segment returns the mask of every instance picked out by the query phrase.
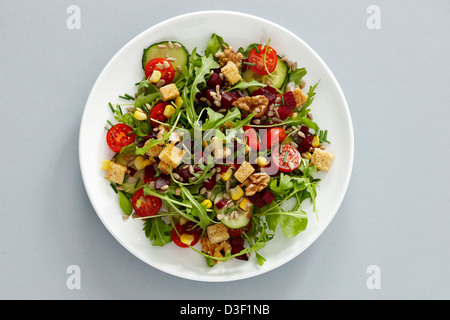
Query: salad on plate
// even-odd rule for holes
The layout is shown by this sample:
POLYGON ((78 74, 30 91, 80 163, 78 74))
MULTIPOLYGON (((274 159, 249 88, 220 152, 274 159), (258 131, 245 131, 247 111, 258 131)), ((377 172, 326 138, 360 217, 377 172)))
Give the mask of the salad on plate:
POLYGON ((325 150, 328 143, 328 130, 322 130, 312 117, 311 108, 319 81, 305 90, 306 83, 303 79, 307 71, 270 46, 270 39, 265 43, 251 43, 236 50, 217 34, 213 34, 203 50, 194 49, 190 51, 179 41, 164 41, 153 44, 143 50, 142 61, 143 76, 140 82, 135 83, 135 93, 120 95, 117 103, 108 103, 113 115, 105 127, 106 142, 113 155, 110 159, 105 159, 101 165, 112 188, 116 194, 125 219, 142 220, 143 231, 154 246, 174 245, 193 250, 203 256, 210 267, 233 258, 247 261, 252 253, 260 266, 266 261, 259 251, 275 236, 295 237, 307 228, 309 214, 303 209, 305 202, 309 202, 316 213, 315 202, 320 179, 315 177, 318 169, 327 173, 336 155, 325 150), (277 228, 281 229, 283 235, 275 234, 277 228))

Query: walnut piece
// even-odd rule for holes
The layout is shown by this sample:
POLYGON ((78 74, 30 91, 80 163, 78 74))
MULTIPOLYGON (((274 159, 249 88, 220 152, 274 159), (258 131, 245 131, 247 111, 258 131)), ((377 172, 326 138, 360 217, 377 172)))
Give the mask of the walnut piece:
MULTIPOLYGON (((202 251, 207 254, 216 258, 223 258, 225 254, 227 251, 231 251, 231 246, 229 242, 227 241, 223 241, 219 243, 215 244, 211 244, 210 239, 209 241, 208 237, 205 236, 200 239, 200 242, 202 246, 202 251)), ((216 264, 221 262, 222 261, 214 260, 216 264)))
POLYGON ((239 52, 237 52, 233 51, 233 47, 230 46, 226 48, 225 47, 223 52, 218 52, 216 55, 217 58, 219 58, 219 62, 222 68, 223 67, 229 62, 227 61, 229 61, 233 62, 239 69, 241 62, 242 58, 243 60, 243 55, 239 52))
POLYGON ((258 95, 254 96, 250 96, 242 97, 236 100, 232 105, 235 106, 244 111, 247 115, 253 112, 254 111, 258 113, 254 116, 254 118, 258 118, 262 117, 265 113, 269 103, 269 100, 263 95, 258 95))
POLYGON ((268 186, 270 180, 270 176, 268 174, 264 173, 254 173, 245 181, 244 181, 243 185, 246 186, 245 191, 246 196, 251 196, 258 192, 263 190, 264 189, 268 186))

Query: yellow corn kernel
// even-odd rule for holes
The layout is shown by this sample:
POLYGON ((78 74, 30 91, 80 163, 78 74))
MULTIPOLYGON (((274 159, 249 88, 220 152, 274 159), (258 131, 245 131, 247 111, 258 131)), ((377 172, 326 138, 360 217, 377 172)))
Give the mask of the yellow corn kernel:
POLYGON ((267 158, 260 156, 257 159, 257 163, 260 167, 264 167, 268 165, 269 164, 269 160, 268 162, 267 158))
POLYGON ((181 97, 177 97, 175 100, 175 105, 179 108, 181 108, 183 106, 184 102, 182 98, 181 97))
POLYGON ((180 219, 180 225, 184 225, 185 223, 189 221, 189 220, 182 216, 180 219))
POLYGON ((139 200, 138 198, 135 204, 137 208, 140 208, 141 204, 142 206, 142 201, 139 197, 139 200))
POLYGON ((101 164, 101 169, 107 171, 109 168, 111 161, 109 160, 103 160, 101 164))
POLYGON ((134 114, 134 116, 137 120, 141 120, 142 121, 147 119, 147 114, 140 109, 141 108, 137 108, 134 114))
POLYGON ((241 198, 244 194, 244 192, 242 188, 239 185, 234 188, 233 187, 230 191, 231 198, 234 200, 237 200, 241 198))
POLYGON ((230 166, 226 172, 221 172, 222 179, 225 181, 227 181, 231 178, 233 171, 233 170, 230 166))
POLYGON ((212 207, 212 203, 211 200, 207 199, 206 199, 200 204, 204 205, 207 209, 210 209, 212 207))
POLYGON ((194 240, 194 235, 190 234, 187 234, 185 233, 180 236, 180 241, 185 244, 188 245, 190 245, 194 240))
POLYGON ((298 113, 296 112, 294 112, 291 117, 292 118, 296 118, 298 115, 298 113))
POLYGON ((161 74, 162 75, 160 71, 156 70, 155 69, 152 73, 151 77, 150 75, 149 81, 154 83, 158 82, 161 78, 161 74))
POLYGON ((311 153, 309 152, 305 152, 301 154, 303 155, 301 156, 306 156, 306 158, 310 160, 312 157, 311 153))
POLYGON ((242 210, 247 211, 252 204, 252 203, 248 198, 244 198, 239 204, 239 206, 242 210))
POLYGON ((137 156, 135 159, 134 164, 137 170, 139 170, 143 169, 147 166, 152 164, 153 163, 150 159, 146 159, 142 156, 137 156))
POLYGON ((165 107, 164 112, 164 116, 169 119, 174 114, 176 110, 174 106, 170 104, 169 104, 165 107))
POLYGON ((320 145, 320 140, 319 136, 315 135, 312 141, 312 146, 315 147, 319 147, 320 145))

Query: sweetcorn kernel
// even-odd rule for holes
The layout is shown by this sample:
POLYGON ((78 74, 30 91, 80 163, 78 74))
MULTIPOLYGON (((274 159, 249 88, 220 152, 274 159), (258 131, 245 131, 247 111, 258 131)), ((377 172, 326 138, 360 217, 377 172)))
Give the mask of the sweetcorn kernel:
POLYGON ((155 69, 149 79, 149 81, 154 83, 158 82, 161 78, 161 74, 162 75, 160 71, 156 70, 155 69))
POLYGON ((147 114, 140 109, 138 107, 134 113, 134 117, 138 120, 142 121, 147 119, 147 114))
POLYGON ((101 169, 106 171, 108 170, 111 163, 111 161, 109 160, 103 160, 101 164, 101 169))
POLYGON ((179 108, 181 108, 183 106, 184 102, 182 98, 181 97, 177 97, 175 100, 175 105, 179 108))
POLYGON ((239 206, 242 210, 247 211, 252 204, 252 203, 248 198, 244 198, 239 204, 239 206))
POLYGON ((194 235, 190 234, 187 234, 185 233, 180 236, 180 241, 185 244, 188 245, 190 245, 194 240, 194 235))
POLYGON ((315 135, 313 138, 311 145, 315 148, 320 146, 320 140, 319 136, 315 135))
POLYGON ((267 158, 260 156, 257 159, 257 163, 260 167, 264 167, 268 165, 269 163, 267 159, 267 158))
POLYGON ((143 169, 147 166, 153 163, 152 162, 150 159, 146 159, 142 156, 137 156, 134 162, 134 166, 135 165, 137 170, 139 170, 143 169))
POLYGON ((165 107, 164 114, 164 116, 169 119, 175 112, 176 111, 173 105, 169 104, 165 107))
POLYGON ((221 174, 222 178, 224 181, 228 181, 231 177, 233 172, 233 170, 230 166, 226 172, 222 173, 221 174))
POLYGON ((234 200, 237 200, 241 198, 244 194, 244 192, 242 188, 239 185, 234 188, 233 187, 230 191, 231 198, 234 200))
POLYGON ((205 199, 201 204, 203 205, 208 209, 212 207, 212 203, 211 200, 207 199, 205 199))

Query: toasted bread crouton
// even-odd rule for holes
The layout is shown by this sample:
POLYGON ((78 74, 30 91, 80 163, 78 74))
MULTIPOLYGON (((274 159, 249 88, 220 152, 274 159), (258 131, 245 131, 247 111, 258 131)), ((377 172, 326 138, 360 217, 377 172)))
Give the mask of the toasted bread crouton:
POLYGON ((159 172, 169 175, 171 171, 171 164, 167 162, 164 161, 160 161, 158 165, 158 169, 161 171, 159 172))
MULTIPOLYGON (((154 145, 156 146, 151 147, 146 153, 147 156, 152 157, 158 157, 162 150, 163 149, 162 146, 158 145, 154 145)), ((144 145, 145 148, 149 143, 152 140, 147 140, 144 145)))
POLYGON ((166 162, 173 169, 177 167, 181 163, 182 159, 186 152, 171 144, 166 144, 166 145, 158 156, 161 161, 162 162, 166 162))
POLYGON ((251 164, 246 161, 244 161, 244 163, 240 165, 239 169, 234 173, 235 178, 241 183, 242 183, 251 175, 252 175, 255 170, 251 164))
POLYGON ((228 62, 225 66, 221 68, 221 72, 222 72, 225 78, 231 85, 235 84, 241 80, 242 79, 238 68, 235 63, 231 62, 233 61, 228 61, 228 62))
POLYGON ((307 95, 304 94, 302 90, 298 87, 291 92, 293 92, 296 103, 296 106, 297 108, 304 105, 307 99, 307 95))
POLYGON ((311 164, 316 165, 317 169, 323 171, 328 172, 332 162, 335 156, 335 154, 322 150, 318 148, 315 148, 313 154, 311 158, 311 164))
POLYGON ((120 184, 123 183, 124 178, 128 170, 126 166, 119 164, 118 164, 113 161, 111 161, 105 178, 109 180, 114 183, 120 184))
POLYGON ((207 232, 208 238, 211 244, 214 244, 219 243, 228 239, 229 239, 230 235, 228 234, 227 227, 221 223, 216 223, 218 224, 211 225, 207 227, 207 232))
POLYGON ((179 90, 178 89, 174 83, 172 83, 162 87, 159 89, 161 96, 162 101, 166 101, 175 99, 180 96, 179 90))

